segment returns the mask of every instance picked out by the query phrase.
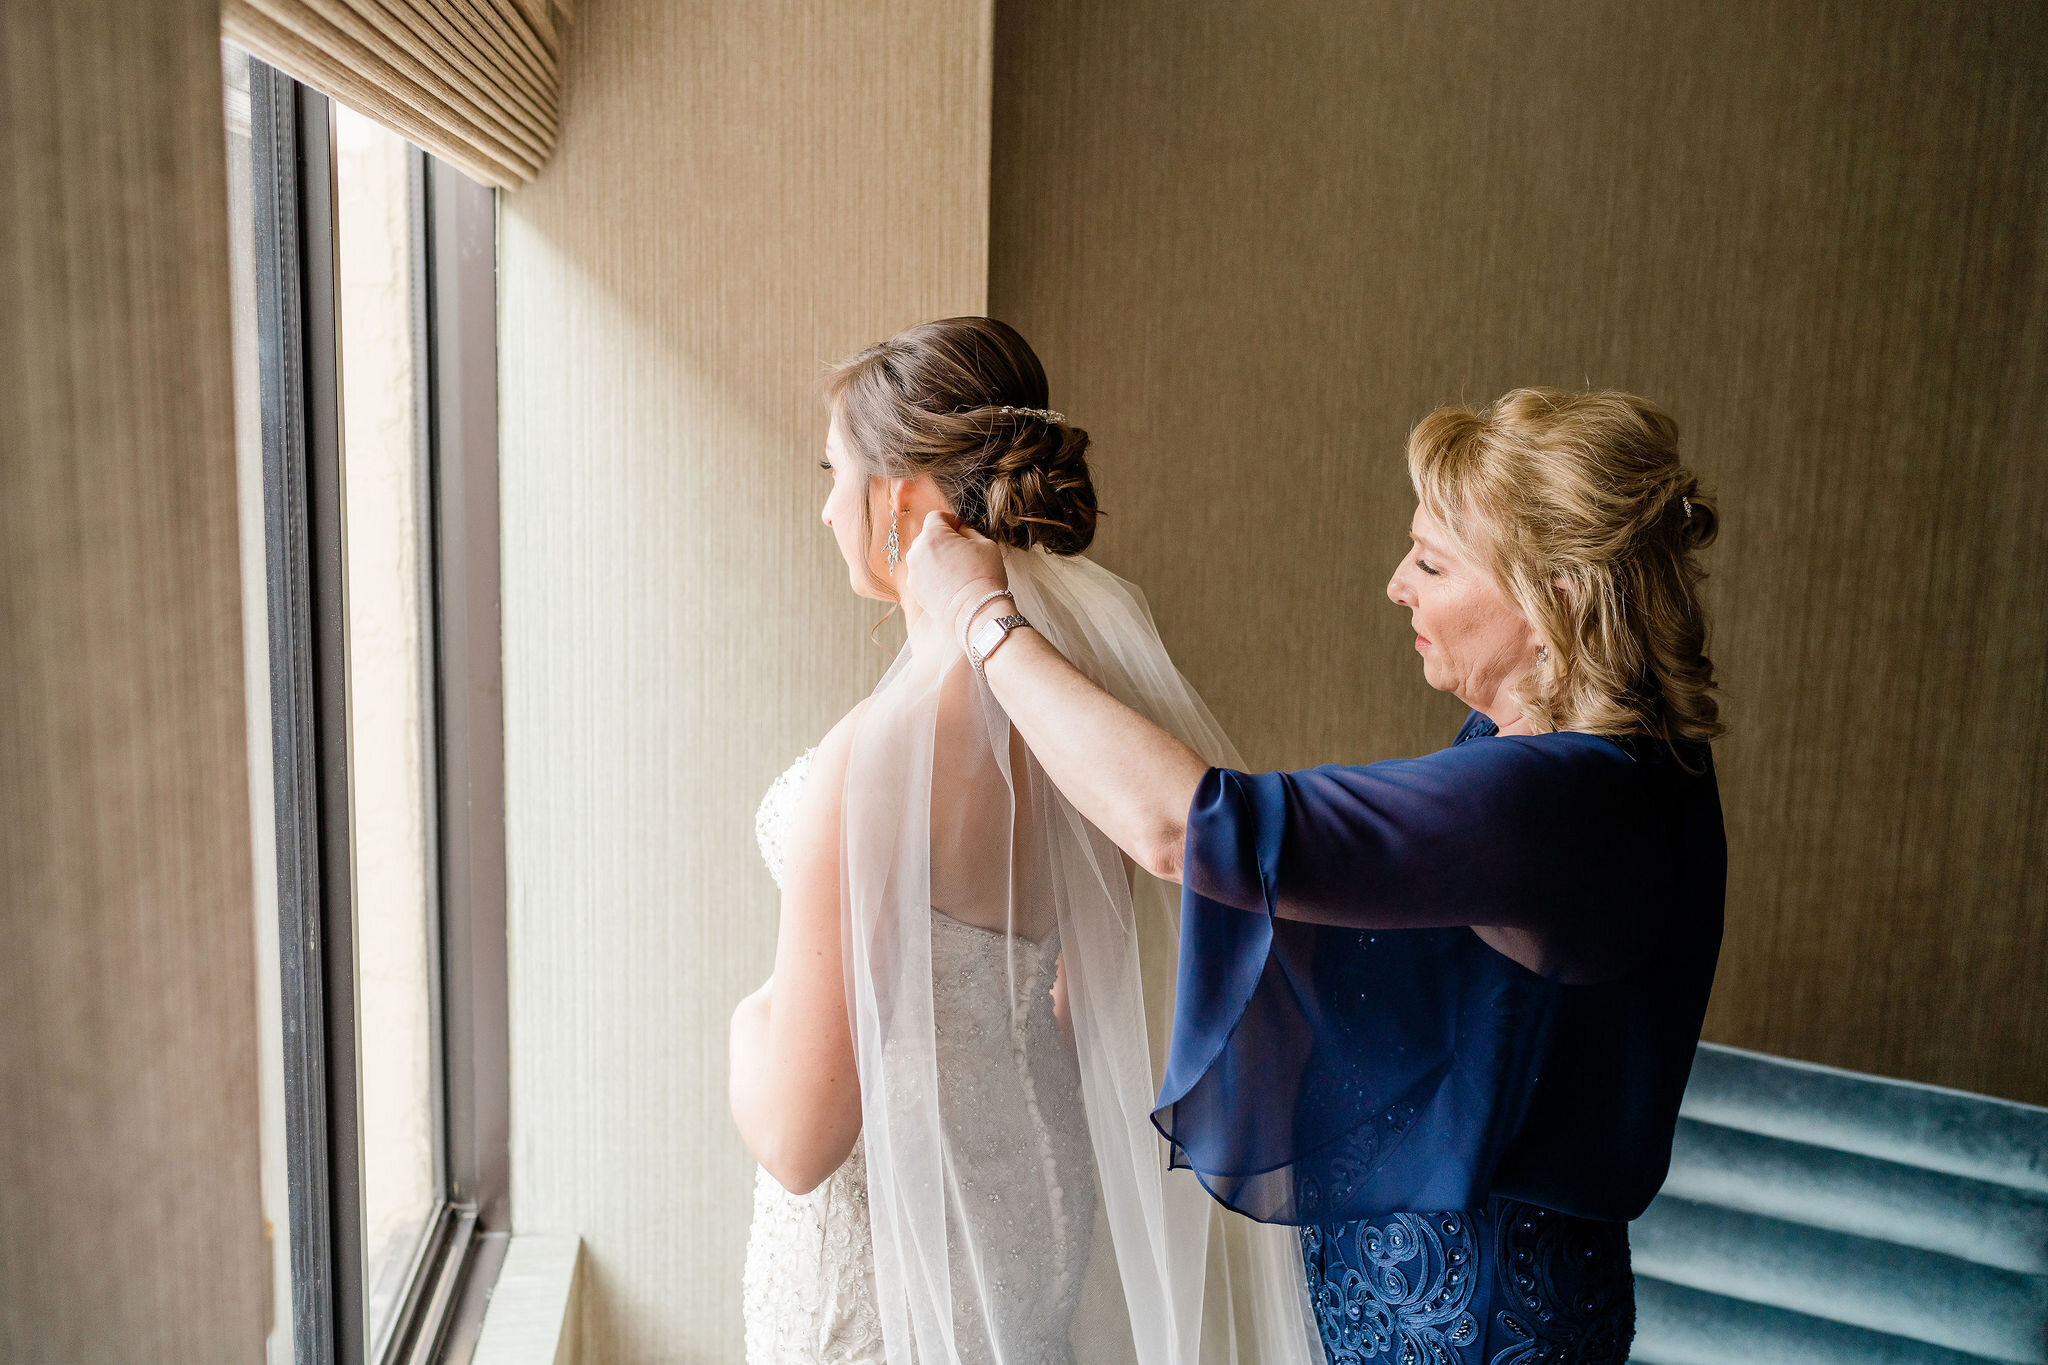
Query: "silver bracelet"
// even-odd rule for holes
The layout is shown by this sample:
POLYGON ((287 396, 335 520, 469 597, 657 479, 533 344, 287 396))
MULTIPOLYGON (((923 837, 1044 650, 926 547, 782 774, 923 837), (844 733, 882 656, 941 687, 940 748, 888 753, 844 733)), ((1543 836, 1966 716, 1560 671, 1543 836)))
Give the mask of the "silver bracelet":
POLYGON ((965 616, 963 627, 963 651, 971 651, 971 641, 969 637, 975 616, 985 605, 998 598, 1006 597, 1015 602, 1014 593, 1005 588, 990 592, 977 601, 965 616))

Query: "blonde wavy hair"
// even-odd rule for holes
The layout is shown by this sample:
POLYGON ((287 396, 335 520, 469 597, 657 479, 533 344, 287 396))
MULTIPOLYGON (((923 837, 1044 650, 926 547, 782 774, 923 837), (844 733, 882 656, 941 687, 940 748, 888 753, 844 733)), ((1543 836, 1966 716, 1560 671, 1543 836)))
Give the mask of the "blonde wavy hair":
POLYGON ((1461 548, 1487 566, 1545 643, 1536 667, 1515 685, 1523 716, 1537 733, 1566 730, 1605 735, 1650 735, 1669 741, 1710 741, 1722 734, 1711 662, 1704 652, 1708 626, 1698 590, 1706 573, 1695 553, 1712 543, 1719 527, 1713 502, 1678 456, 1678 424, 1654 404, 1625 392, 1524 388, 1481 407, 1447 406, 1430 413, 1411 432, 1406 456, 1418 500, 1461 548))

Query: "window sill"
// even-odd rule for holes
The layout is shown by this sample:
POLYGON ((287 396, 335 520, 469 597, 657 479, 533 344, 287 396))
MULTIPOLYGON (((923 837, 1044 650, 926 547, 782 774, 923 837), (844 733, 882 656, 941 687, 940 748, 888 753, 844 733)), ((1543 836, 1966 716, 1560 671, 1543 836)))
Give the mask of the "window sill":
POLYGON ((504 1261, 487 1306, 472 1365, 575 1365, 576 1347, 573 1320, 580 1263, 580 1238, 576 1236, 515 1235, 511 1238, 504 1261))

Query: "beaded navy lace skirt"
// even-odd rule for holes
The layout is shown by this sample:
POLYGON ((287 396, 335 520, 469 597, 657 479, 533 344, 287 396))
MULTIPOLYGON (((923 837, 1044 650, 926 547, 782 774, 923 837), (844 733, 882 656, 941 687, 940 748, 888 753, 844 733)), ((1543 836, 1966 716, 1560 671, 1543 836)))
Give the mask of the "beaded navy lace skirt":
POLYGON ((1311 1303, 1330 1365, 1388 1362, 1397 1365, 1604 1365, 1626 1361, 1633 1333, 1634 1303, 1625 1224, 1574 1217, 1498 1196, 1477 1210, 1403 1214, 1300 1229, 1311 1303))
POLYGON ((1386 1360, 1405 1365, 1593 1365, 1626 1359, 1634 1319, 1625 1228, 1660 1187, 1719 952, 1726 858, 1718 792, 1707 747, 1569 733, 1504 738, 1475 713, 1450 748, 1420 758, 1280 773, 1209 771, 1188 814, 1175 1029, 1154 1125, 1215 1198, 1252 1218, 1300 1226, 1313 1305, 1333 1365, 1386 1360), (1495 929, 1535 948, 1508 956, 1495 929))

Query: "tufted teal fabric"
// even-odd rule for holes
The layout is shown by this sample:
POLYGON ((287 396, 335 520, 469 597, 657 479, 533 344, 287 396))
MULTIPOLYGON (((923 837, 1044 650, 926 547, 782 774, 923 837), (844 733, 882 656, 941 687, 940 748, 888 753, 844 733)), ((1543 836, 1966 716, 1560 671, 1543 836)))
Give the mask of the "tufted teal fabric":
POLYGON ((1633 1360, 1646 1365, 1966 1365, 1986 1361, 2048 1365, 2048 1109, 1702 1044, 1684 1099, 1668 1178, 1659 1197, 1631 1229, 1639 1317, 1633 1360))

